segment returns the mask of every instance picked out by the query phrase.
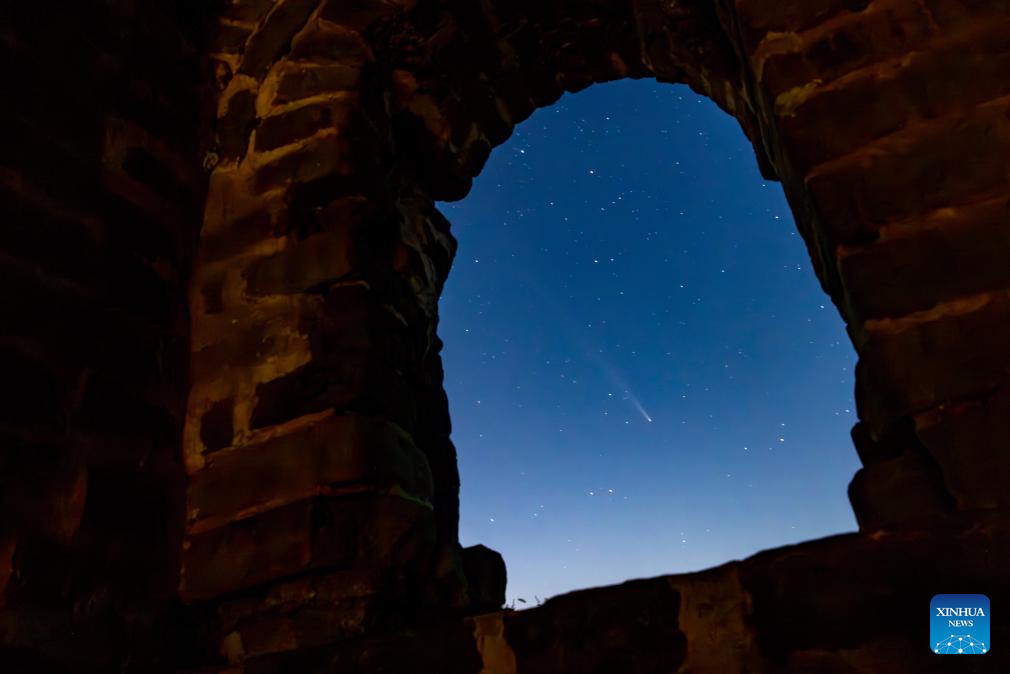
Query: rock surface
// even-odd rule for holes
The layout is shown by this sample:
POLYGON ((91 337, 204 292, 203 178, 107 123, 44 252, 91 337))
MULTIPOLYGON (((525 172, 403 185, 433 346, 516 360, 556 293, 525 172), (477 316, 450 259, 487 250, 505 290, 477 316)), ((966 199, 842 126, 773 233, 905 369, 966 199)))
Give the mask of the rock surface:
POLYGON ((243 671, 926 671, 909 626, 884 627, 936 592, 940 571, 994 597, 1003 595, 1010 431, 1007 421, 1010 323, 1010 209, 1010 11, 1005 0, 577 0, 453 2, 442 0, 229 0, 219 3, 109 1, 55 12, 42 3, 8 2, 0 10, 0 45, 12 101, 0 111, 7 132, 0 156, 0 286, 5 308, 0 334, 0 621, 0 663, 5 671, 173 671, 228 662, 243 671), (863 465, 849 491, 862 534, 775 551, 705 573, 577 593, 530 612, 461 618, 499 603, 503 572, 486 553, 460 551, 457 532, 459 482, 437 337, 438 299, 457 246, 434 202, 463 198, 492 150, 536 109, 597 82, 628 77, 687 83, 739 120, 765 176, 781 181, 821 282, 843 317, 858 354, 854 441, 863 465), (788 598, 804 612, 782 613, 788 598), (838 615, 851 627, 828 629, 838 615))
MULTIPOLYGON (((249 659, 232 668, 204 671, 234 674, 428 672, 519 674, 577 672, 586 674, 696 672, 718 674, 902 672, 949 672, 951 664, 928 649, 927 610, 930 598, 937 593, 937 576, 946 579, 945 586, 986 588, 993 605, 1010 598, 1010 580, 1000 571, 1010 556, 1010 531, 1004 518, 983 517, 982 521, 952 521, 928 531, 910 530, 836 536, 766 552, 704 572, 639 580, 557 596, 540 607, 519 612, 505 611, 317 648, 249 659)), ((996 650, 984 657, 957 661, 957 672, 1003 672, 1010 659, 996 650)), ((999 642, 1010 635, 1010 621, 994 616, 991 640, 999 642)))

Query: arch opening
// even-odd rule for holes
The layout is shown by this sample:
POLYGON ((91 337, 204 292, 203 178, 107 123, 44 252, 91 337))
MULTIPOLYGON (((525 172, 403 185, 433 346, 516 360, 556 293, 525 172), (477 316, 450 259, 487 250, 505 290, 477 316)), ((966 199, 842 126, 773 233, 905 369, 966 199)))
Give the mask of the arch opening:
POLYGON ((508 601, 518 609, 561 592, 639 577, 699 570, 769 548, 857 528, 845 491, 858 463, 847 434, 855 418, 852 398, 854 353, 837 313, 811 272, 809 256, 778 185, 762 179, 750 144, 731 117, 688 89, 643 79, 596 85, 537 111, 493 155, 465 201, 441 204, 460 243, 440 304, 440 333, 461 478, 460 543, 483 543, 503 552, 509 571, 508 601))

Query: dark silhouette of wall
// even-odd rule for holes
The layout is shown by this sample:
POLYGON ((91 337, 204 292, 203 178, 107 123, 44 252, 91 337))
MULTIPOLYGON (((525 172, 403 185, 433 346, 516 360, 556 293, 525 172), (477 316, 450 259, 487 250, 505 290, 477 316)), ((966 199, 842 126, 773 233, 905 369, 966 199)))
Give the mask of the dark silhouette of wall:
POLYGON ((1006 596, 1007 530, 1005 492, 1010 466, 1010 292, 1010 200, 1010 5, 1000 0, 237 0, 214 3, 108 1, 67 11, 12 2, 0 11, 0 44, 10 82, 0 169, 6 221, 0 241, 5 306, 0 355, 8 373, 0 407, 0 660, 84 671, 149 670, 232 664, 236 671, 644 672, 663 671, 930 671, 917 635, 938 576, 1006 596), (592 84, 625 77, 687 83, 740 121, 766 177, 781 181, 823 287, 842 315, 859 356, 853 439, 863 463, 849 489, 861 532, 766 553, 710 571, 576 593, 529 612, 465 616, 494 607, 503 579, 499 558, 485 549, 460 550, 457 533, 459 481, 442 378, 437 302, 456 244, 434 202, 462 198, 494 147, 535 110, 592 84))

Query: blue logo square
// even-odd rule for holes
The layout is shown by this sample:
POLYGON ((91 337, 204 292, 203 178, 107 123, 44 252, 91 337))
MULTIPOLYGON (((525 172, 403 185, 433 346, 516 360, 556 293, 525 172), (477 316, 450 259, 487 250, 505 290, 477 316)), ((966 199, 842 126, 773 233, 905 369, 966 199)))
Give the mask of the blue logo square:
POLYGON ((990 651, 990 600, 983 594, 937 594, 930 600, 930 650, 936 654, 984 654, 990 651))

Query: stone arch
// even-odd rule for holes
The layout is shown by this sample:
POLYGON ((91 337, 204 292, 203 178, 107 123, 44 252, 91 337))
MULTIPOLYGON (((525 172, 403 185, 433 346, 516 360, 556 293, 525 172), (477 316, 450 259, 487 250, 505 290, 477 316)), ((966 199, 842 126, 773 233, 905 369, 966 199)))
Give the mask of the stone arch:
MULTIPOLYGON (((652 2, 490 4, 478 11, 433 4, 407 8, 391 3, 287 2, 238 4, 222 20, 222 35, 240 34, 217 55, 221 94, 214 170, 193 286, 194 381, 184 452, 192 475, 190 549, 228 528, 236 513, 263 517, 256 503, 240 499, 222 504, 221 479, 233 480, 245 446, 289 433, 265 429, 311 423, 324 409, 368 410, 395 423, 386 435, 408 432, 434 472, 433 493, 439 545, 455 547, 458 484, 437 352, 437 298, 456 247, 447 224, 434 208, 434 200, 462 198, 492 149, 535 109, 598 81, 651 75, 670 81, 687 81, 739 115, 745 129, 756 135, 756 117, 742 102, 741 74, 712 4, 667 8, 652 2), (367 295, 382 295, 387 314, 407 328, 413 382, 406 386, 371 362, 359 363, 346 390, 319 394, 305 390, 337 375, 331 364, 314 371, 332 345, 334 311, 324 298, 331 289, 362 305, 346 322, 382 321, 367 295), (263 343, 264 331, 271 347, 252 356, 246 351, 263 343), (406 408, 395 409, 398 398, 407 398, 406 408)), ((195 599, 265 581, 260 577, 211 589, 198 589, 196 560, 185 566, 184 587, 195 599)), ((307 483, 353 481, 365 475, 301 476, 307 483)), ((331 428, 335 433, 379 433, 331 428)), ((364 350, 367 336, 352 348, 364 350)))
POLYGON ((217 662, 218 647, 233 661, 272 652, 246 671, 297 671, 309 666, 408 671, 546 671, 624 669, 736 671, 930 671, 915 620, 939 578, 1006 596, 1010 315, 1007 227, 1010 17, 1006 0, 224 0, 219 3, 109 0, 53 10, 46 3, 8 2, 0 10, 0 35, 13 102, 0 110, 6 135, 0 159, 3 382, 0 455, 0 661, 8 671, 158 671, 217 662), (768 552, 708 572, 577 593, 534 611, 449 621, 377 649, 378 630, 472 609, 479 555, 461 558, 454 534, 455 464, 441 382, 434 304, 455 246, 433 200, 461 195, 496 137, 535 106, 596 80, 649 75, 689 83, 739 119, 768 175, 781 180, 822 283, 843 315, 858 353, 856 447, 864 465, 849 490, 863 533, 768 552), (216 626, 204 652, 179 648, 204 608, 216 626), (300 647, 328 641, 338 645, 306 654, 300 647))
POLYGON ((966 424, 1003 437, 993 418, 1003 406, 1006 359, 997 346, 1003 332, 976 336, 1005 312, 1005 271, 977 242, 992 231, 1008 190, 999 155, 1009 138, 1003 89, 979 87, 958 102, 942 101, 921 86, 926 80, 956 91, 960 75, 943 68, 944 54, 977 38, 998 39, 981 12, 970 13, 956 2, 820 0, 813 2, 602 0, 598 2, 249 1, 235 2, 221 18, 215 58, 219 85, 213 171, 191 291, 193 378, 183 445, 190 483, 181 593, 189 601, 215 601, 237 658, 280 649, 249 635, 280 623, 302 635, 306 616, 329 611, 328 638, 367 631, 416 613, 462 610, 469 602, 456 533, 458 481, 438 352, 437 299, 456 248, 448 224, 433 206, 436 200, 461 198, 491 150, 534 110, 600 80, 649 76, 693 86, 739 120, 767 177, 781 179, 822 284, 842 313, 860 356, 857 397, 860 418, 852 436, 864 465, 849 490, 862 529, 872 529, 998 506, 998 488, 966 474, 965 455, 993 462, 992 449, 972 450, 957 434, 966 424), (857 124, 838 111, 865 108, 879 95, 894 101, 887 111, 857 124), (953 246, 964 253, 957 269, 936 280, 931 265, 953 246), (981 158, 967 177, 950 176, 942 167, 968 151, 981 158), (287 604, 280 616, 263 608, 282 597, 287 604), (899 30, 903 41, 878 37, 899 30))
POLYGON ((47 3, 7 2, 0 9, 0 43, 13 101, 2 107, 0 269, 4 307, 0 354, 6 373, 0 392, 0 661, 8 671, 161 671, 218 662, 218 648, 234 662, 271 652, 245 671, 297 671, 309 667, 399 671, 534 671, 627 670, 790 671, 930 671, 916 621, 938 578, 1005 597, 1010 427, 1010 272, 1006 223, 1010 152, 1009 14, 1006 0, 228 0, 213 3, 111 0, 52 9, 47 3), (379 630, 472 609, 481 555, 462 556, 455 539, 455 468, 438 355, 436 299, 455 247, 433 200, 461 195, 490 147, 534 107, 599 79, 650 74, 703 91, 742 123, 768 176, 781 179, 820 279, 844 317, 859 355, 855 444, 863 464, 849 491, 863 533, 768 552, 707 572, 573 594, 534 611, 449 621, 385 644, 379 630), (192 653, 187 635, 208 614, 216 633, 192 653), (299 647, 339 641, 309 654, 299 647))

